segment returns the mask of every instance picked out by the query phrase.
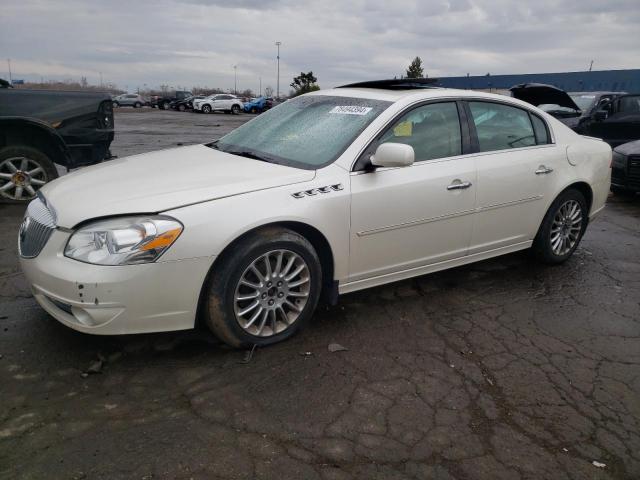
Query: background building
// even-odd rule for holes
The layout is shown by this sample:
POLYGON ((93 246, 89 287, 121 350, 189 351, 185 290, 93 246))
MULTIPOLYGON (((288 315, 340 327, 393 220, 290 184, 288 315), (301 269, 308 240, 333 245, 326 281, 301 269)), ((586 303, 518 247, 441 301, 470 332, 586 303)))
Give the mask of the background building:
POLYGON ((640 93, 640 69, 630 69, 628 70, 612 70, 551 73, 501 75, 466 76, 460 77, 441 77, 437 79, 437 86, 462 89, 487 90, 505 90, 517 84, 526 83, 541 83, 553 85, 566 91, 625 91, 631 93, 640 93))

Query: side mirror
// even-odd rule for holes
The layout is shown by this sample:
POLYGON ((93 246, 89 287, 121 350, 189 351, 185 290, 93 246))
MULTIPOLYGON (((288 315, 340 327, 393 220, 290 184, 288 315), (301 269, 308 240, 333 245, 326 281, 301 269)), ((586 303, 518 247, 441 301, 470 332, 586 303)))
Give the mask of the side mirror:
POLYGON ((371 165, 378 167, 404 167, 412 165, 415 159, 415 153, 413 147, 409 145, 398 143, 383 143, 377 147, 376 152, 370 157, 371 165))
POLYGON ((600 109, 602 110, 597 110, 594 115, 594 119, 597 121, 603 121, 607 119, 609 114, 607 110, 606 110, 600 109))

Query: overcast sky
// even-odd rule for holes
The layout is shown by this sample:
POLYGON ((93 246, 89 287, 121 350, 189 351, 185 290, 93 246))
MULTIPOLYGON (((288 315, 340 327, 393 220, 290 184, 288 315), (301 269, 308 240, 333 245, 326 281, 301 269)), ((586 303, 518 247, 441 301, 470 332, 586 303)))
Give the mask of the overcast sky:
MULTIPOLYGON (((387 0, 225 0, 0 0, 0 58, 11 58, 13 77, 31 80, 87 77, 89 83, 99 84, 101 71, 104 80, 129 90, 162 85, 234 88, 233 65, 237 65, 238 89, 258 89, 260 76, 263 86, 276 87, 276 41, 281 41, 281 91, 287 92, 293 75, 312 70, 323 88, 360 80, 386 78, 403 74, 409 62, 417 55, 423 59, 428 76, 472 75, 586 70, 593 58, 594 70, 640 68, 640 0, 463 0, 433 1, 387 0)), ((5 60, 0 65, 0 77, 8 76, 5 60)))

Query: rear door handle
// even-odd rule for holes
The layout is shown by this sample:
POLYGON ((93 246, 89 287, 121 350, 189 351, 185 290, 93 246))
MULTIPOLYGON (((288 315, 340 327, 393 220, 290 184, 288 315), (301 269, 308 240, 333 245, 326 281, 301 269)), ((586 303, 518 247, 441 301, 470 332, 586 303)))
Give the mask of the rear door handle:
POLYGON ((547 174, 553 172, 553 168, 549 168, 541 164, 535 172, 536 175, 547 174))
POLYGON ((472 186, 472 183, 467 181, 468 182, 461 182, 458 180, 456 184, 456 180, 455 182, 447 186, 447 190, 453 190, 466 189, 472 186))

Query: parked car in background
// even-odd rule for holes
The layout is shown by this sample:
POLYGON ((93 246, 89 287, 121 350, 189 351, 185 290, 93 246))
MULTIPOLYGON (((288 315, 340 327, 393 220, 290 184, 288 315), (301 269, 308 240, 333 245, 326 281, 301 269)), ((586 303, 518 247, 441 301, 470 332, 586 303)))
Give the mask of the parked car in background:
POLYGON ((250 100, 250 101, 244 104, 244 111, 248 113, 255 113, 253 114, 261 113, 267 110, 272 107, 272 102, 268 101, 267 97, 259 97, 250 100))
POLYGON ((620 195, 633 195, 640 192, 640 140, 618 146, 613 150, 611 191, 615 194, 620 195))
POLYGON ((114 137, 114 121, 111 96, 106 93, 99 93, 14 89, 0 89, 0 199, 22 202, 33 199, 40 188, 59 174, 55 164, 68 169, 98 163, 110 157, 109 147, 114 137))
POLYGON ((408 87, 420 83, 413 79, 361 83, 299 96, 255 118, 213 143, 155 152, 116 161, 102 168, 88 168, 44 186, 41 197, 31 203, 18 240, 22 269, 40 306, 65 325, 91 334, 123 334, 195 328, 197 317, 225 342, 236 347, 271 344, 290 337, 311 319, 320 297, 335 304, 338 294, 360 290, 529 248, 543 263, 560 264, 571 257, 591 220, 604 208, 611 180, 611 148, 600 140, 581 136, 541 110, 512 98, 479 92, 408 87))
POLYGON ((640 138, 640 95, 631 95, 624 92, 578 92, 568 93, 550 85, 532 83, 516 85, 510 89, 513 97, 520 99, 540 108, 555 117, 578 133, 603 139, 613 147, 640 138))
POLYGON ((241 100, 234 95, 228 94, 214 94, 203 99, 195 100, 193 103, 193 108, 195 112, 210 113, 217 111, 221 111, 228 113, 238 114, 243 111, 244 106, 241 100))
POLYGON ((193 96, 192 92, 188 91, 176 91, 171 95, 159 96, 155 95, 151 97, 150 104, 152 107, 156 107, 160 109, 167 110, 170 108, 172 102, 178 101, 193 96))
POLYGON ((196 99, 203 99, 207 97, 203 95, 199 95, 187 97, 183 99, 172 101, 169 108, 180 111, 184 111, 193 109, 193 101, 196 99))
POLYGON ((148 104, 147 100, 138 94, 123 94, 113 98, 113 107, 130 106, 136 108, 140 108, 148 104))

